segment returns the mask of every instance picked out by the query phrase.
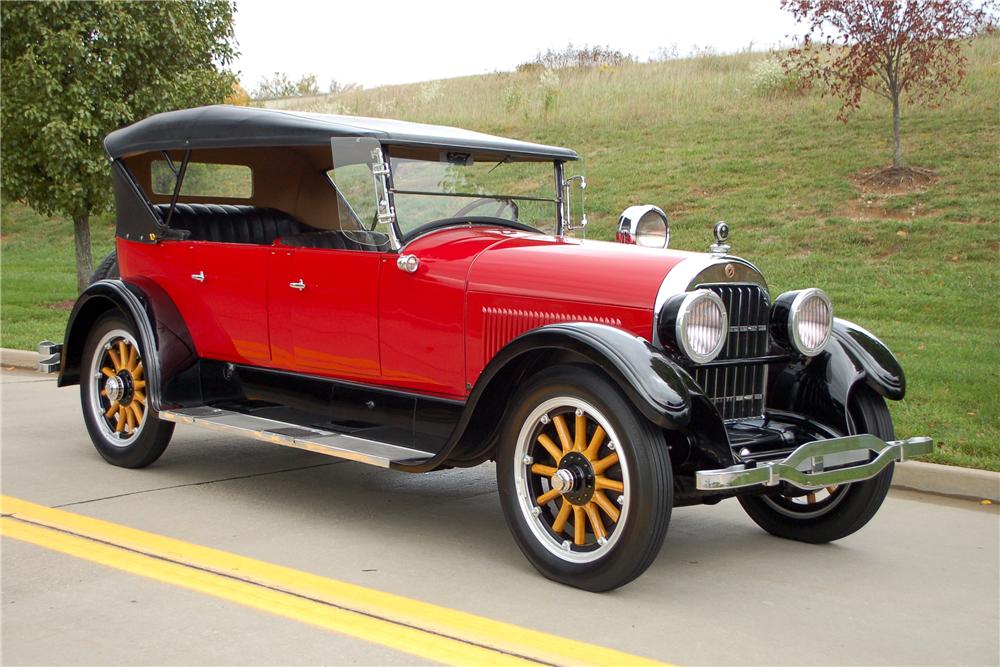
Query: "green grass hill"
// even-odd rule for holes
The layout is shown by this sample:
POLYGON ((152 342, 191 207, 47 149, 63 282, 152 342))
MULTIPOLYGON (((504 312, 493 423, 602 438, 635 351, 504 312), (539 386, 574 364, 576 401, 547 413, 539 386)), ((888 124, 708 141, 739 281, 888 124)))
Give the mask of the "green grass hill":
MULTIPOLYGON (((389 117, 452 125, 523 139, 572 147, 580 153, 587 178, 588 237, 610 239, 619 211, 633 203, 654 203, 667 210, 672 222, 671 247, 704 251, 711 241, 711 225, 722 218, 731 224, 733 252, 758 264, 775 292, 816 285, 829 292, 837 315, 855 321, 880 336, 899 356, 907 372, 908 398, 891 406, 899 436, 931 434, 941 446, 933 461, 1000 471, 1000 306, 993 292, 1000 283, 1000 37, 978 39, 969 49, 970 71, 961 92, 933 110, 904 105, 902 126, 905 163, 936 171, 936 181, 907 193, 869 191, 858 185, 858 173, 891 163, 890 111, 881 98, 869 97, 846 125, 835 120, 837 102, 814 91, 795 92, 771 54, 753 53, 554 71, 536 69, 348 92, 333 96, 272 101, 269 106, 326 112, 389 117)), ((2 346, 29 348, 42 338, 62 339, 66 303, 74 297, 71 224, 38 217, 21 205, 7 204, 2 210, 2 346)), ((110 246, 113 230, 107 217, 95 221, 95 262, 110 246)))

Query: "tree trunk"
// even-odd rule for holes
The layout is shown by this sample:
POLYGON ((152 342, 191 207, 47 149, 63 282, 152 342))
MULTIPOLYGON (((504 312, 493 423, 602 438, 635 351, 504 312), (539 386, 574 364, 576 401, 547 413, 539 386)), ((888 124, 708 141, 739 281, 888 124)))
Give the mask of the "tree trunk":
POLYGON ((893 167, 898 167, 902 166, 902 154, 900 138, 900 106, 898 93, 892 97, 893 111, 893 167))
POLYGON ((89 222, 89 208, 78 217, 74 218, 74 231, 77 285, 78 293, 81 293, 88 286, 93 270, 89 222))

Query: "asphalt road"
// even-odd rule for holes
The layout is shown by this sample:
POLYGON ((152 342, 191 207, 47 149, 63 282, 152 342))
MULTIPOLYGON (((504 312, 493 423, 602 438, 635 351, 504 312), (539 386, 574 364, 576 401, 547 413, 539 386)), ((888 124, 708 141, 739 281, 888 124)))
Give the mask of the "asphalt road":
MULTIPOLYGON (((637 582, 610 594, 590 594, 548 582, 535 573, 511 540, 498 505, 492 466, 418 476, 381 470, 289 449, 179 426, 164 457, 152 467, 137 472, 106 465, 92 448, 83 425, 76 388, 56 389, 53 380, 27 372, 7 371, 0 376, 2 490, 5 495, 335 579, 642 656, 682 664, 999 664, 1000 652, 1000 515, 997 507, 894 490, 876 518, 859 533, 833 545, 813 546, 779 540, 759 531, 735 502, 676 510, 661 556, 637 582)), ((412 654, 112 568, 5 536, 2 542, 2 664, 412 664, 425 662, 412 654)))

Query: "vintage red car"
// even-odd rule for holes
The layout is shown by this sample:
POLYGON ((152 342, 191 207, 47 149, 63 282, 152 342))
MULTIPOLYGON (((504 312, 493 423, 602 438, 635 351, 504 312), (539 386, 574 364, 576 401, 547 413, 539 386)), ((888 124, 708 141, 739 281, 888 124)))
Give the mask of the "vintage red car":
POLYGON ((658 554, 673 507, 737 498, 753 520, 775 536, 825 543, 855 532, 873 516, 887 493, 895 461, 932 450, 929 437, 896 440, 885 400, 904 397, 904 372, 887 347, 868 331, 833 316, 828 296, 815 287, 773 295, 759 269, 729 252, 727 225, 719 223, 708 253, 668 249, 668 218, 655 206, 630 207, 619 219, 618 244, 573 238, 582 223, 582 177, 569 171, 578 157, 574 151, 450 128, 387 120, 217 106, 162 113, 110 134, 105 141, 117 205, 117 248, 72 310, 63 344, 43 343, 43 368, 59 371, 59 386, 79 384, 86 425, 99 454, 115 466, 146 467, 162 454, 179 422, 403 471, 423 472, 495 461, 500 500, 511 531, 529 561, 548 578, 590 590, 611 590, 639 576, 658 554))

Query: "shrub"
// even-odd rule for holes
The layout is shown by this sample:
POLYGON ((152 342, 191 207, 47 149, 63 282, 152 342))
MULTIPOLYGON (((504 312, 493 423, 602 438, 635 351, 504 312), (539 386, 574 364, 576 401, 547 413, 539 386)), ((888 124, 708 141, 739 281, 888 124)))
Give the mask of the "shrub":
POLYGON ((440 81, 432 81, 421 85, 417 93, 417 101, 423 105, 427 105, 431 103, 441 96, 441 85, 440 81))
POLYGON ((559 50, 548 49, 543 53, 539 52, 534 60, 519 64, 516 68, 518 72, 532 73, 542 70, 551 70, 573 68, 614 67, 636 62, 634 57, 621 51, 613 49, 608 46, 585 46, 578 48, 570 44, 559 50))
POLYGON ((517 84, 512 82, 503 88, 501 92, 502 101, 504 109, 509 113, 513 113, 521 107, 523 99, 523 94, 521 88, 517 84))
POLYGON ((547 114, 555 109, 560 95, 560 82, 558 74, 555 70, 546 68, 541 73, 539 77, 539 84, 542 90, 543 96, 543 109, 545 114, 547 114))
POLYGON ((786 69, 779 58, 775 56, 770 56, 752 64, 750 70, 750 81, 752 90, 762 96, 801 94, 808 88, 808 82, 795 72, 786 69))

